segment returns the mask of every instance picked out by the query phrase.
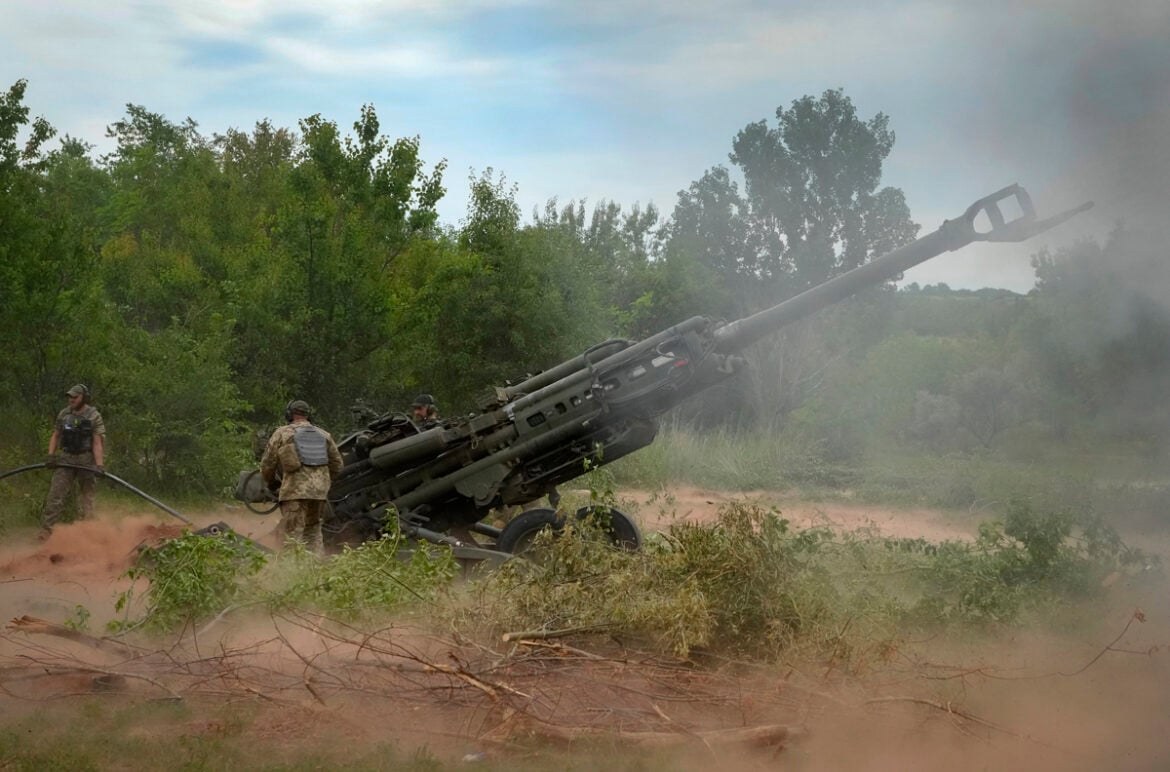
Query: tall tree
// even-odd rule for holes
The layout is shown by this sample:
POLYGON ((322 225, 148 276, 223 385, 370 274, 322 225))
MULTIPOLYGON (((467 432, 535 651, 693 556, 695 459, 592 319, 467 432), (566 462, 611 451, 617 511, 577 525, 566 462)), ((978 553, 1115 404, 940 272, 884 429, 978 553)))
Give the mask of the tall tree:
POLYGON ((29 119, 29 110, 23 102, 27 84, 21 79, 0 95, 0 345, 5 363, 0 369, 0 408, 5 414, 6 442, 0 442, 5 449, 22 452, 43 447, 39 434, 46 431, 44 414, 59 407, 61 386, 69 379, 94 378, 93 364, 102 354, 101 331, 103 307, 94 269, 100 236, 95 224, 105 193, 100 175, 85 157, 85 145, 66 137, 60 150, 45 152, 43 147, 56 133, 44 118, 29 119))
POLYGON ((749 124, 734 137, 730 159, 742 174, 744 193, 725 166, 714 167, 679 195, 670 223, 671 246, 687 250, 723 278, 724 285, 740 299, 741 307, 800 291, 912 240, 917 232, 899 188, 879 188, 883 163, 896 139, 885 115, 879 113, 867 121, 860 120, 851 99, 838 90, 829 90, 818 98, 806 96, 776 110, 776 126, 770 127, 765 120, 749 124))
POLYGON ((812 286, 913 239, 919 228, 912 222, 901 190, 890 187, 879 189, 883 163, 896 141, 885 114, 879 113, 867 121, 859 119, 851 99, 838 90, 827 90, 819 99, 807 96, 794 101, 788 109, 777 108, 775 128, 762 121, 750 124, 735 136, 731 160, 743 171, 749 215, 749 248, 762 276, 790 278, 794 290, 812 286))
POLYGON ((394 262, 417 240, 432 238, 436 227, 436 205, 443 194, 442 177, 445 161, 425 172, 417 138, 389 139, 383 136, 374 107, 364 106, 350 136, 343 136, 337 124, 315 115, 300 121, 301 135, 287 169, 285 163, 286 139, 262 123, 249 144, 237 138, 223 146, 232 151, 232 165, 240 170, 270 169, 270 184, 285 184, 277 211, 264 215, 268 242, 257 246, 263 265, 249 258, 254 276, 239 278, 247 289, 234 307, 241 341, 236 360, 237 369, 245 374, 247 396, 268 416, 293 393, 310 401, 327 416, 340 417, 355 399, 382 388, 393 375, 382 370, 381 355, 392 347, 391 307, 394 262))
POLYGON ((474 407, 475 401, 488 387, 546 368, 606 337, 613 315, 605 305, 603 285, 597 274, 598 257, 591 253, 582 209, 572 206, 558 213, 553 203, 532 227, 521 226, 515 188, 490 168, 470 178, 468 214, 453 240, 444 239, 411 251, 402 264, 395 290, 395 329, 405 349, 399 374, 453 408, 474 407))
POLYGON ((720 291, 707 296, 722 298, 724 304, 695 310, 714 311, 727 316, 737 315, 746 310, 751 287, 763 277, 758 257, 749 246, 750 214, 748 204, 741 196, 737 185, 725 167, 718 166, 709 170, 686 190, 680 192, 669 226, 668 254, 687 254, 707 268, 720 282, 720 291))
POLYGON ((1032 258, 1037 278, 1032 318, 1023 327, 1023 337, 1048 390, 1043 412, 1062 437, 1091 420, 1100 434, 1125 439, 1142 439, 1164 448, 1170 435, 1170 410, 1164 397, 1170 388, 1170 309, 1160 291, 1167 282, 1165 243, 1119 227, 1103 243, 1084 241, 1051 253, 1045 249, 1032 258))
MULTIPOLYGON (((902 192, 894 187, 879 188, 882 166, 895 141, 886 116, 880 113, 867 121, 858 118, 853 102, 839 90, 829 90, 817 98, 806 96, 776 110, 775 127, 761 121, 749 124, 733 139, 730 159, 742 172, 744 194, 726 167, 714 167, 679 195, 671 222, 668 252, 687 254, 710 270, 720 291, 694 298, 695 309, 736 318, 816 285, 913 239, 918 228, 911 220, 902 192)), ((823 361, 835 354, 824 347, 828 339, 805 324, 796 326, 780 341, 766 341, 758 346, 756 377, 740 384, 741 393, 717 393, 707 403, 724 413, 728 404, 738 407, 748 421, 777 421, 801 402, 803 393, 820 381, 811 375, 823 370, 823 361)))
POLYGON ((531 230, 546 241, 545 249, 575 267, 576 277, 569 288, 583 303, 591 299, 605 306, 600 332, 612 333, 618 330, 634 334, 640 333, 635 306, 650 291, 649 283, 652 264, 662 256, 663 228, 657 208, 652 205, 643 208, 637 203, 626 212, 619 203, 602 200, 587 214, 585 201, 572 201, 560 208, 554 198, 547 202, 543 212, 534 211, 531 230))

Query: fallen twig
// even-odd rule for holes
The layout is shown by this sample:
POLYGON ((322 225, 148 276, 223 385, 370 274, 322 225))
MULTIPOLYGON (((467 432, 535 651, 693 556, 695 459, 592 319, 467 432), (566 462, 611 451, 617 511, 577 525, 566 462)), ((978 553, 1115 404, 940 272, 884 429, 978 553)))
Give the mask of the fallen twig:
POLYGON ((109 639, 92 636, 77 630, 34 617, 24 615, 18 618, 14 618, 8 625, 9 629, 31 634, 42 634, 62 638, 108 651, 116 651, 120 654, 140 654, 133 647, 127 644, 109 639))
POLYGON ((570 635, 577 633, 592 632, 600 632, 612 627, 612 625, 599 625, 595 626, 587 626, 554 630, 535 630, 504 633, 501 637, 502 642, 518 641, 523 639, 542 640, 570 635))
POLYGON ((782 747, 790 740, 803 735, 803 730, 795 726, 776 724, 728 729, 691 732, 628 731, 592 727, 562 726, 545 723, 534 724, 530 723, 522 728, 518 727, 504 737, 497 734, 480 738, 492 742, 511 742, 511 738, 524 732, 543 737, 568 743, 589 739, 613 738, 621 742, 643 748, 664 748, 683 745, 689 742, 700 742, 708 747, 740 744, 773 748, 782 747))
POLYGON ((1058 675, 1069 677, 1078 675, 1084 672, 1108 652, 1114 650, 1113 646, 1125 636, 1134 621, 1145 623, 1145 614, 1140 608, 1135 610, 1120 633, 1095 656, 1079 669, 1070 673, 1059 672, 1058 675))
POLYGON ((949 701, 944 703, 926 699, 913 697, 883 697, 866 700, 864 704, 899 703, 918 704, 936 709, 951 715, 1017 739, 1024 740, 1056 750, 1068 753, 1067 749, 1009 729, 956 707, 949 701))

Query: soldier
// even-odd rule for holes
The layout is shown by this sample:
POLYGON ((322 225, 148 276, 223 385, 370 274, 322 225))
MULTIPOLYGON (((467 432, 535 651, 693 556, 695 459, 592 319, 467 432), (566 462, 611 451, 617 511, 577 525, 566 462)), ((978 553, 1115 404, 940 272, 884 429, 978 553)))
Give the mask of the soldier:
POLYGON ((439 424, 437 406, 432 395, 424 393, 417 396, 411 405, 411 420, 421 429, 429 429, 439 424))
POLYGON ((303 400, 294 400, 286 406, 285 419, 290 423, 275 430, 268 442, 261 461, 261 476, 271 490, 279 488, 278 495, 282 517, 279 529, 284 536, 298 539, 317 555, 323 552, 321 523, 331 482, 341 472, 343 460, 335 442, 329 433, 310 423, 311 409, 303 400))
POLYGON ((104 471, 104 438, 106 431, 103 420, 98 410, 89 404, 90 392, 84 384, 77 384, 65 392, 70 404, 56 416, 54 430, 49 441, 47 466, 55 468, 42 515, 41 538, 47 538, 58 520, 75 481, 79 489, 78 501, 81 519, 93 518, 95 483, 94 472, 67 466, 58 466, 58 461, 95 468, 100 472, 104 471))

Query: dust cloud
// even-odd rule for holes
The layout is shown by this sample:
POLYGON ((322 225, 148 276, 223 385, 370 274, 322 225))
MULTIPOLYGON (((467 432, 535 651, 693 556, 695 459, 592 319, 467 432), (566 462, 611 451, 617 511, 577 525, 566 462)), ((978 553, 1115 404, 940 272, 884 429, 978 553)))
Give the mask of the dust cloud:
POLYGON ((970 7, 969 12, 993 21, 972 22, 972 29, 1012 43, 1009 47, 987 45, 981 64, 989 82, 968 110, 966 127, 975 145, 1027 178, 1045 182, 1030 186, 1038 201, 1058 201, 1069 207, 1090 199, 1097 206, 1061 228, 1061 234, 1078 233, 1101 242, 1120 223, 1132 234, 1125 250, 1107 270, 1123 277, 1129 287, 1166 302, 1170 296, 1170 265, 1165 249, 1170 233, 1170 81, 1170 7, 1159 0, 1141 0, 1111 4, 1080 0, 1034 0, 1023 5, 1001 2, 970 7))
MULTIPOLYGON (((33 529, 10 536, 0 550, 0 620, 23 614, 46 616, 58 622, 73 615, 80 604, 92 614, 92 624, 99 628, 111 619, 114 601, 129 585, 123 574, 132 564, 141 546, 153 546, 166 539, 178 536, 189 526, 167 516, 146 514, 138 510, 124 510, 117 506, 103 506, 99 501, 100 518, 58 525, 46 541, 39 541, 33 529)), ((229 519, 236 531, 250 538, 265 539, 275 522, 269 518, 215 511, 200 513, 193 518, 197 527, 229 519)))

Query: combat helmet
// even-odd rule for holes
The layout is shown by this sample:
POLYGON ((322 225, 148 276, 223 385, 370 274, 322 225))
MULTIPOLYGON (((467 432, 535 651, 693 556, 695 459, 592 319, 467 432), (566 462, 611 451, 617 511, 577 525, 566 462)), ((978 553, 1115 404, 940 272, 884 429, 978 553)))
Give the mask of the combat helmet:
POLYGON ((307 418, 311 418, 312 414, 312 410, 306 401, 297 399, 291 401, 286 405, 285 412, 285 420, 291 423, 295 414, 303 415, 307 418))

